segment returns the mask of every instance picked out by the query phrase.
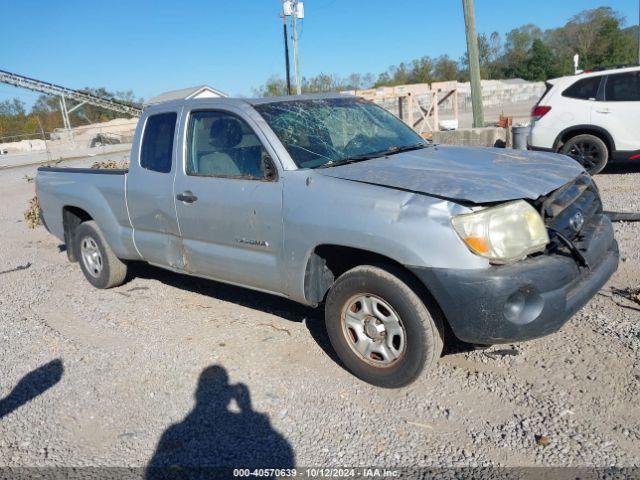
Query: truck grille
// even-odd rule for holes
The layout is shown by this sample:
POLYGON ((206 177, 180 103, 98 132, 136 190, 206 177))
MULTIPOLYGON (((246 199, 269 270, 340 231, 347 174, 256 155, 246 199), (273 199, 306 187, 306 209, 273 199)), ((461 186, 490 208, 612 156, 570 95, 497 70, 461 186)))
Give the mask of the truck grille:
POLYGON ((602 211, 602 205, 596 185, 588 174, 584 174, 573 181, 561 187, 537 202, 542 216, 548 228, 554 230, 570 240, 579 242, 586 233, 602 211))

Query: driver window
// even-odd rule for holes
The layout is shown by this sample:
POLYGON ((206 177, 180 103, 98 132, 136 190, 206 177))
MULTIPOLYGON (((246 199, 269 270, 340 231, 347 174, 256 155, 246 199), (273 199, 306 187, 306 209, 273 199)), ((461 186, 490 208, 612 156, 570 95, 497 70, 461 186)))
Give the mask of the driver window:
POLYGON ((263 147, 257 135, 245 121, 234 115, 219 111, 196 111, 191 114, 189 125, 187 175, 253 179, 265 179, 263 147))

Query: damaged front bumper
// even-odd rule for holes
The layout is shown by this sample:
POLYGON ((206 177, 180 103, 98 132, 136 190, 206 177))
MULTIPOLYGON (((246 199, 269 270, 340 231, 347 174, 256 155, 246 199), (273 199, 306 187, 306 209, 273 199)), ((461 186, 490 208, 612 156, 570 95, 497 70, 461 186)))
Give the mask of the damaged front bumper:
POLYGON ((587 247, 582 253, 588 261, 589 268, 580 267, 570 254, 557 253, 540 255, 510 265, 494 266, 481 270, 437 269, 411 267, 412 272, 425 284, 440 306, 457 338, 466 342, 486 345, 527 340, 547 335, 560 329, 572 315, 588 302, 602 287, 617 269, 619 256, 617 243, 614 238, 612 224, 606 216, 598 215, 594 223, 587 247))

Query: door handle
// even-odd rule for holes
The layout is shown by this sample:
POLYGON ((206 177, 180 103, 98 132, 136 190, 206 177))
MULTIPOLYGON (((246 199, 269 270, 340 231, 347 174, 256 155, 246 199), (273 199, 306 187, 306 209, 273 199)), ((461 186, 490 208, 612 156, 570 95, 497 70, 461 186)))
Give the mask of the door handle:
POLYGON ((610 112, 610 110, 606 109, 604 110, 596 110, 596 113, 605 114, 609 114, 610 112))
POLYGON ((176 199, 185 203, 189 203, 191 204, 197 201, 198 197, 194 195, 191 191, 185 191, 185 192, 177 194, 176 199))

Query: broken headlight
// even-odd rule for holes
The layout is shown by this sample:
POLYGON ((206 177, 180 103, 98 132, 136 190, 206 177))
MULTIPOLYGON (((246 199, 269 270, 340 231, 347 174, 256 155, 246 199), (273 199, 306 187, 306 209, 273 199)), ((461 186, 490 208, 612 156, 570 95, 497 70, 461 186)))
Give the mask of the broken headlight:
POLYGON ((472 213, 455 216, 451 220, 453 228, 472 252, 488 259, 493 263, 506 263, 519 260, 534 252, 542 251, 549 242, 547 230, 539 213, 529 204, 523 200, 519 200, 494 207, 486 208, 472 213))

